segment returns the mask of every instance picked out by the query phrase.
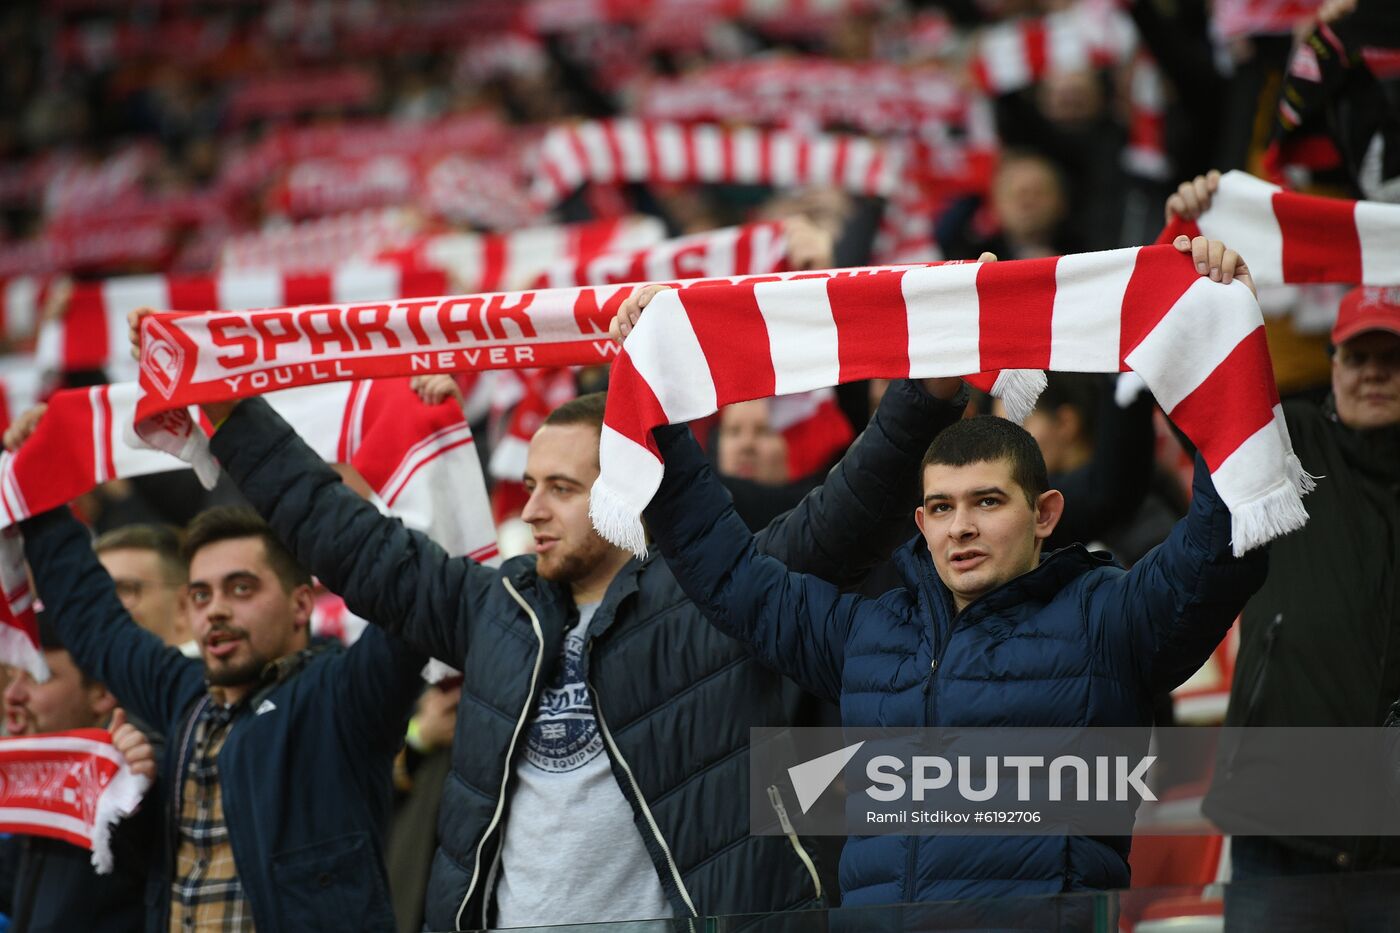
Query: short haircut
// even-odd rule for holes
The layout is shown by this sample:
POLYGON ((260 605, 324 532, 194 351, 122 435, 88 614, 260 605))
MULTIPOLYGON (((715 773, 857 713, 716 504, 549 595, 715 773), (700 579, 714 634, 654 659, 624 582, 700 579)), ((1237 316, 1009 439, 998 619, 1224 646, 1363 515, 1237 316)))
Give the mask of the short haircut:
POLYGON ((188 526, 182 552, 188 564, 201 549, 220 541, 247 538, 260 538, 264 544, 267 561, 288 594, 301 585, 311 585, 311 576, 299 563, 261 516, 247 506, 222 506, 206 510, 195 516, 188 526))
POLYGON ((1035 409, 1053 415, 1061 406, 1068 405, 1078 412, 1086 439, 1091 441, 1096 437, 1098 413, 1105 387, 1104 379, 1097 374, 1058 372, 1046 373, 1048 383, 1035 404, 1035 409))
POLYGON ((133 524, 112 529, 99 536, 92 547, 97 554, 120 550, 148 550, 158 555, 167 583, 183 584, 188 580, 187 563, 182 553, 181 532, 172 526, 160 524, 133 524))
POLYGON ((964 466, 976 463, 1006 460, 1010 463, 1012 480, 1022 489, 1033 509, 1039 496, 1049 489, 1047 470, 1043 456, 1033 437, 1022 427, 1008 420, 993 416, 977 416, 956 422, 939 433, 926 451, 921 464, 920 477, 930 465, 964 466))
POLYGON ((542 426, 560 426, 587 425, 597 429, 601 434, 606 403, 606 392, 594 392, 579 396, 557 407, 545 419, 542 426))

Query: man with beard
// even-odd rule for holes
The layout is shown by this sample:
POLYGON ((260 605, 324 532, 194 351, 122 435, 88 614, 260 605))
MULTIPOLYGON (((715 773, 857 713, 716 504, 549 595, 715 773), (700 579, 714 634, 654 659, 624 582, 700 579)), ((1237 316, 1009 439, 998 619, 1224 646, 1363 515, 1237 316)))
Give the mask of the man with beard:
MULTIPOLYGON (((530 496, 521 518, 532 527, 536 551, 493 568, 456 558, 353 495, 263 400, 204 407, 216 429, 211 448, 240 490, 303 561, 359 615, 462 670, 464 679, 425 915, 430 929, 504 927, 765 912, 828 904, 822 859, 798 835, 751 835, 748 750, 750 727, 814 722, 814 701, 763 665, 750 649, 707 626, 661 560, 640 561, 596 535, 588 516, 589 492, 597 475, 604 400, 600 394, 581 397, 554 410, 530 443, 524 480, 530 496)), ((916 496, 918 459, 935 433, 960 417, 967 397, 959 379, 896 383, 866 430, 821 487, 759 535, 760 548, 840 583, 855 583, 903 537, 916 496)), ((776 826, 788 819, 777 785, 758 801, 776 826)), ((625 302, 618 319, 631 321, 656 290, 651 287, 625 302)))
POLYGON ((64 508, 47 512, 23 523, 27 557, 40 595, 80 671, 104 683, 130 712, 167 736, 167 753, 155 788, 164 824, 161 845, 150 846, 146 902, 154 915, 151 928, 232 930, 389 929, 394 926, 381 850, 391 806, 391 765, 419 690, 423 657, 377 629, 366 633, 352 648, 310 644, 308 629, 313 604, 310 577, 255 512, 225 507, 202 512, 190 525, 183 552, 189 563, 188 612, 204 660, 191 659, 134 623, 90 546, 87 531, 64 508))

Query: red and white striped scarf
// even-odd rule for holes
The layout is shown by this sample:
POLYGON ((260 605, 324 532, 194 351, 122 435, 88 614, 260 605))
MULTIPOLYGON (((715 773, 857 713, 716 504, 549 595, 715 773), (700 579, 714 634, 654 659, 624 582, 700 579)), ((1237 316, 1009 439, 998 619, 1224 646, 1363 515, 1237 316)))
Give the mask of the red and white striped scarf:
POLYGON ((999 95, 1019 91, 1057 73, 1127 65, 1127 98, 1130 106, 1127 145, 1122 156, 1124 167, 1135 176, 1162 181, 1172 176, 1164 139, 1165 85, 1155 61, 1140 44, 1135 25, 1126 13, 1111 4, 1086 0, 1038 18, 1015 19, 981 30, 971 65, 972 76, 977 85, 990 94, 999 95))
POLYGON ((131 772, 124 758, 113 746, 108 732, 102 729, 84 729, 33 736, 0 738, 0 832, 44 836, 92 850, 92 863, 99 874, 111 873, 113 866, 110 837, 116 823, 135 811, 151 782, 131 772))
POLYGON ((588 122, 554 128, 545 138, 540 149, 534 195, 542 205, 554 206, 584 183, 723 183, 773 185, 783 187, 820 186, 836 187, 858 195, 885 196, 896 188, 909 151, 907 144, 854 136, 799 133, 793 131, 727 127, 715 124, 686 124, 623 118, 588 122))
POLYGON ((1322 0, 1217 0, 1212 4, 1211 25, 1213 37, 1222 42, 1250 36, 1288 34, 1302 21, 1310 18, 1321 5, 1322 0))
POLYGON ((639 516, 661 482, 663 466, 650 432, 654 426, 703 418, 725 404, 875 377, 932 377, 1001 369, 1113 372, 1132 370, 1140 374, 1165 410, 1199 447, 1233 519, 1233 547, 1238 555, 1306 522, 1300 497, 1309 482, 1292 452, 1275 385, 1258 304, 1242 282, 1224 286, 1199 276, 1190 259, 1168 245, 1034 260, 941 266, 664 292, 654 299, 613 368, 600 453, 601 473, 591 492, 591 516, 602 537, 642 555, 647 547, 639 516))
POLYGON ((522 10, 521 23, 533 32, 545 34, 595 26, 600 23, 621 24, 668 23, 680 30, 722 19, 761 22, 840 17, 879 9, 884 0, 529 0, 522 10))
POLYGON ((971 64, 973 79, 987 92, 998 95, 1015 92, 1038 82, 1049 74, 1109 67, 1126 59, 1135 50, 1137 37, 1134 25, 1127 15, 1109 3, 1081 2, 1042 17, 1014 19, 987 27, 979 32, 975 54, 971 64))
MULTIPOLYGON (((128 351, 126 314, 143 305, 171 311, 237 310, 434 296, 460 288, 470 291, 495 291, 528 284, 545 269, 572 261, 577 264, 603 253, 644 248, 664 240, 664 226, 653 218, 621 218, 604 221, 528 228, 506 234, 450 234, 425 237, 371 259, 310 270, 234 269, 207 276, 144 275, 112 278, 76 285, 64 316, 42 325, 34 363, 42 371, 104 369, 113 381, 134 381, 138 374, 128 351)), ((4 325, 31 334, 42 284, 25 277, 7 282, 4 325)), ((733 275, 717 262, 716 271, 733 275)))
POLYGON ((175 311, 204 312, 216 309, 245 309, 430 296, 448 291, 446 274, 440 270, 414 268, 392 263, 365 262, 313 273, 287 274, 271 271, 237 271, 208 276, 149 275, 120 277, 76 285, 63 318, 44 323, 36 349, 37 365, 44 370, 106 369, 115 381, 135 380, 137 371, 129 353, 127 313, 143 306, 175 311))
POLYGON ((920 134, 940 126, 966 124, 970 90, 950 72, 939 67, 912 68, 883 61, 850 62, 818 57, 761 57, 717 63, 674 78, 653 78, 642 88, 635 114, 643 119, 795 127, 842 127, 867 134, 920 134))
POLYGON ((964 139, 943 126, 921 138, 890 139, 708 124, 691 124, 623 118, 579 123, 552 129, 541 144, 533 194, 543 206, 554 206, 582 185, 634 183, 767 185, 783 188, 817 186, 838 188, 855 195, 887 197, 913 180, 950 192, 984 190, 995 158, 995 147, 983 128, 978 105, 968 108, 964 139))
POLYGON ((722 228, 668 240, 637 250, 601 254, 577 260, 569 259, 554 264, 542 272, 533 284, 534 288, 557 288, 648 281, 682 280, 740 275, 756 275, 787 270, 787 242, 781 222, 761 222, 734 227, 722 228))
POLYGON ((1306 195, 1288 191, 1238 170, 1225 173, 1209 208, 1194 223, 1175 218, 1158 239, 1165 243, 1180 235, 1202 235, 1221 240, 1245 258, 1257 286, 1289 284, 1339 283, 1384 286, 1400 285, 1400 205, 1306 195))
POLYGON ((40 682, 47 680, 50 674, 41 650, 35 611, 35 598, 24 561, 23 543, 17 527, 0 528, 0 587, 4 588, 0 602, 0 663, 24 670, 40 682))
MULTIPOLYGON (((144 395, 138 403, 132 443, 138 438, 191 464, 205 480, 214 473, 206 437, 185 409, 191 404, 245 397, 280 389, 348 380, 446 372, 593 365, 610 362, 619 352, 607 334, 610 320, 639 283, 492 294, 208 314, 158 314, 143 321, 140 369, 144 395)), ((1043 374, 1015 370, 967 377, 1006 401, 1009 411, 1027 414, 1044 382, 1043 374)), ((844 277, 870 270, 829 270, 665 283, 689 290, 780 281, 844 277)))
POLYGON ((666 238, 665 226, 659 219, 647 216, 627 216, 587 222, 529 227, 499 234, 451 233, 422 237, 401 248, 378 253, 376 259, 401 263, 411 268, 441 269, 451 275, 452 289, 467 292, 494 292, 526 287, 546 268, 572 260, 578 262, 600 254, 633 251, 658 244, 666 238))
MULTIPOLYGON (((322 270, 338 264, 361 259, 373 253, 398 246, 414 238, 421 222, 412 212, 400 208, 389 208, 354 212, 231 236, 223 240, 219 248, 219 267, 224 270, 322 270)), ((260 176, 259 183, 265 182, 265 176, 260 176)))

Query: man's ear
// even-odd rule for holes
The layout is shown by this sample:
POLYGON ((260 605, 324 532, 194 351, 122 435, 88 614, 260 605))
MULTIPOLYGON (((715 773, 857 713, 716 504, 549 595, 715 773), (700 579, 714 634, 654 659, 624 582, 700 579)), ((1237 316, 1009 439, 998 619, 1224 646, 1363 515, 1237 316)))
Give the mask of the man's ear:
POLYGON ((916 525, 922 535, 924 531, 925 515, 923 506, 920 506, 915 509, 914 518, 916 525))
POLYGON ((1064 504, 1064 497, 1060 491, 1052 489, 1041 494, 1036 500, 1035 517, 1035 538, 1039 541, 1045 541, 1053 532, 1063 514, 1064 504))
POLYGON ((298 629, 305 629, 309 632, 310 623, 314 608, 315 600, 314 594, 311 586, 303 584, 297 587, 291 594, 294 611, 294 626, 298 629))
POLYGON ((90 708, 96 721, 105 722, 118 705, 116 697, 103 684, 93 683, 89 685, 89 700, 90 708))

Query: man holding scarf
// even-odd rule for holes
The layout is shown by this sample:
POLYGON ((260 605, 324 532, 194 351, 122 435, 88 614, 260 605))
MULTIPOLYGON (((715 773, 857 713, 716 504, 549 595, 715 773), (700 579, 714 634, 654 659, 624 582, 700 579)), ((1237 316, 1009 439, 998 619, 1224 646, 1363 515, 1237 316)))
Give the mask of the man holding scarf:
MULTIPOLYGON (((1126 572, 1107 555, 1076 545, 1042 554, 1065 506, 1063 494, 1049 487, 1044 459, 1029 432, 1003 418, 983 417, 954 423, 936 437, 921 460, 922 502, 912 514, 920 532, 895 554, 902 584, 876 600, 849 594, 758 549, 684 426, 665 426, 653 432, 666 464, 661 485, 644 516, 682 587, 720 631, 749 644, 766 662, 841 707, 843 725, 854 727, 1070 727, 1151 725, 1152 697, 1182 683, 1208 658, 1268 569, 1265 549, 1232 556, 1230 512, 1218 496, 1204 461, 1198 458, 1192 508, 1164 542, 1126 572)), ((840 875, 844 906, 1017 897, 1128 887, 1128 838, 1037 835, 992 837, 852 836, 843 851, 840 875)), ((1238 255, 1214 241, 1179 238, 1178 249, 1194 249, 1203 274, 1227 283, 1236 275, 1254 288, 1238 255)))
POLYGON ((155 790, 144 804, 162 814, 162 843, 147 848, 147 924, 150 929, 298 930, 327 928, 377 930, 394 927, 381 849, 391 809, 392 762, 419 691, 425 657, 380 631, 367 632, 349 649, 310 643, 311 579, 262 520, 246 508, 217 508, 202 513, 191 523, 185 543, 190 621, 204 660, 191 659, 132 621, 93 550, 86 529, 62 507, 24 521, 25 552, 39 592, 79 670, 104 683, 129 711, 167 737, 167 752, 155 790))
MULTIPOLYGON (((457 557, 356 497, 261 399, 204 407, 217 429, 210 443, 226 472, 299 558, 357 614, 464 672, 453 761, 439 815, 439 841, 425 908, 427 926, 442 929, 767 912, 825 905, 830 895, 822 858, 803 839, 749 835, 748 754, 749 727, 818 722, 814 700, 764 666, 750 649, 707 626, 662 560, 637 560, 596 535, 588 516, 588 491, 597 475, 602 398, 583 397, 556 410, 530 442, 525 481, 531 495, 522 517, 534 530, 536 551, 494 569, 457 557)), ((872 421, 822 487, 759 535, 760 549, 842 585, 855 583, 904 536, 921 451, 941 428, 959 419, 968 396, 957 378, 895 385, 872 421)))

